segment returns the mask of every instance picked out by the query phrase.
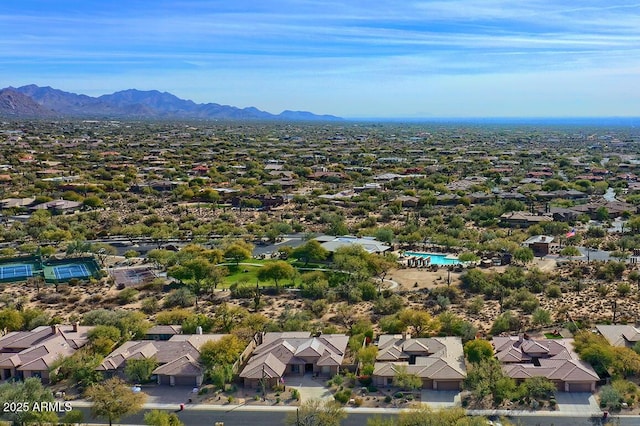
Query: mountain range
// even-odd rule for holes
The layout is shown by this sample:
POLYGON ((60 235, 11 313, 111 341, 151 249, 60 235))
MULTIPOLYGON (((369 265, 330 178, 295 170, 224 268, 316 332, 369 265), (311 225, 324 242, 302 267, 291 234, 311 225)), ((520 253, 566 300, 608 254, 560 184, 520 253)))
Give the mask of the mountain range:
POLYGON ((0 90, 0 117, 27 118, 107 118, 130 119, 192 119, 215 120, 270 120, 293 121, 334 121, 342 119, 331 115, 318 115, 304 111, 284 111, 279 114, 272 114, 253 107, 242 108, 214 103, 198 104, 190 100, 181 99, 171 93, 154 90, 146 91, 130 89, 96 97, 67 92, 49 87, 40 87, 36 85, 28 85, 17 88, 9 87, 0 90))

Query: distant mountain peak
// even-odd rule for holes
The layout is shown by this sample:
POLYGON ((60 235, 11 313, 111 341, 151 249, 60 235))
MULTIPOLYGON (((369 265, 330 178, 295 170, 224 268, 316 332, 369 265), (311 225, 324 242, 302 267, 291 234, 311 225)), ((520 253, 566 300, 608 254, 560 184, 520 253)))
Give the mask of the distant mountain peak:
POLYGON ((0 115, 4 116, 36 118, 41 117, 43 118, 55 116, 55 112, 42 106, 26 95, 25 95, 15 88, 10 87, 0 90, 0 115))
POLYGON ((242 108, 214 103, 198 104, 190 100, 181 99, 171 93, 149 90, 128 89, 96 97, 66 92, 49 86, 41 87, 34 84, 2 90, 8 91, 0 115, 42 117, 57 115, 62 117, 97 118, 174 119, 252 120, 332 121, 342 120, 338 117, 329 115, 317 115, 310 112, 286 110, 279 114, 272 114, 253 107, 242 108), (13 108, 10 99, 11 93, 18 93, 21 97, 17 104, 22 105, 22 108, 13 108))

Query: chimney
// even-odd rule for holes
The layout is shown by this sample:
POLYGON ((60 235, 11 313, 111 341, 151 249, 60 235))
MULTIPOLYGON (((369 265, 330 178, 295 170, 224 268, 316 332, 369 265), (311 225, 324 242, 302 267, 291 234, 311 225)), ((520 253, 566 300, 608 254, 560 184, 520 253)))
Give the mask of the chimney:
POLYGON ((402 336, 403 340, 407 340, 407 332, 406 330, 402 332, 402 336))
POLYGON ((73 332, 78 332, 79 322, 76 321, 73 325, 73 332))
POLYGON ((518 342, 519 341, 521 344, 524 340, 524 336, 523 334, 519 334, 518 342))
POLYGON ((54 324, 55 325, 51 325, 51 333, 55 335, 56 334, 58 333, 58 326, 54 324))
POLYGON ((201 335, 203 334, 203 330, 201 326, 198 326, 196 329, 196 333, 197 335, 201 335))

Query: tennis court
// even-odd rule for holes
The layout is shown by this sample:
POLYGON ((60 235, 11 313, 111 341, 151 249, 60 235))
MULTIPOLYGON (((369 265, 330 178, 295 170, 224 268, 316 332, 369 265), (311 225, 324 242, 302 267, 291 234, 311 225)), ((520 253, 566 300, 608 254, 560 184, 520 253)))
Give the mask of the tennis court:
POLYGON ((0 280, 9 280, 27 278, 33 276, 33 272, 32 265, 28 264, 11 264, 0 266, 0 280))
POLYGON ((60 280, 64 280, 74 278, 85 278, 90 276, 91 274, 87 268, 84 264, 69 264, 71 265, 57 266, 53 266, 53 271, 56 279, 60 280))

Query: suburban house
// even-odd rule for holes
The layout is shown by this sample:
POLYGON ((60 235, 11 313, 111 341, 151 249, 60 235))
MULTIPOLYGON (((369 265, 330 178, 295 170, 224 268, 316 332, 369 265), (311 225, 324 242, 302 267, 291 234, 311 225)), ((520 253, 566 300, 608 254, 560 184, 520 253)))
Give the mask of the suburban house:
POLYGON ((105 372, 107 376, 122 376, 128 360, 155 358, 159 366, 151 373, 156 375, 158 384, 194 386, 201 386, 203 379, 204 371, 199 362, 200 350, 203 344, 209 341, 216 341, 222 338, 225 334, 197 334, 189 335, 177 334, 166 340, 152 340, 130 341, 126 342, 109 354, 98 367, 97 370, 105 372))
POLYGON ((95 327, 89 326, 80 326, 76 323, 72 325, 63 325, 41 326, 29 331, 10 332, 0 338, 0 380, 6 380, 12 378, 21 380, 31 377, 38 377, 45 383, 49 382, 49 370, 59 358, 70 356, 78 349, 84 346, 88 341, 88 332, 95 327))
POLYGON ((501 224, 511 227, 520 227, 522 228, 531 226, 537 224, 553 221, 553 218, 549 216, 532 214, 527 212, 508 212, 501 215, 500 220, 501 224))
POLYGON ((530 248, 533 252, 535 256, 545 256, 551 252, 551 246, 554 239, 554 236, 537 235, 529 238, 522 243, 522 246, 530 248))
POLYGON ((283 381, 285 376, 301 376, 305 374, 319 375, 329 377, 337 374, 344 358, 349 337, 343 334, 322 334, 318 336, 311 336, 311 332, 270 332, 263 335, 261 344, 255 348, 252 356, 239 375, 244 381, 244 386, 248 388, 256 388, 261 385, 261 381, 267 386, 271 387, 283 381))
POLYGON ((462 343, 459 337, 412 338, 405 335, 383 335, 379 337, 378 348, 378 353, 372 376, 373 383, 377 386, 391 386, 398 371, 404 370, 408 373, 417 375, 422 381, 422 389, 445 390, 462 390, 462 383, 466 376, 466 369, 462 343))
POLYGON ((640 342, 640 329, 630 325, 596 325, 596 328, 601 335, 613 346, 620 347, 633 347, 636 343, 640 342))
POLYGON ((496 357, 502 364, 503 370, 507 376, 519 381, 532 377, 543 376, 554 382, 558 390, 569 392, 591 392, 595 391, 596 382, 600 379, 598 375, 588 363, 580 360, 573 348, 573 339, 543 339, 539 340, 531 339, 524 335, 516 336, 494 337, 492 342, 496 353, 496 357))
POLYGON ((152 340, 158 340, 165 341, 170 339, 174 336, 182 333, 182 325, 155 325, 148 330, 145 334, 145 339, 152 340))
POLYGON ((579 214, 587 214, 593 219, 597 219, 601 211, 605 211, 610 218, 615 218, 623 216, 623 214, 634 214, 638 212, 638 208, 632 204, 619 201, 607 201, 605 202, 593 202, 574 206, 569 208, 579 214))

